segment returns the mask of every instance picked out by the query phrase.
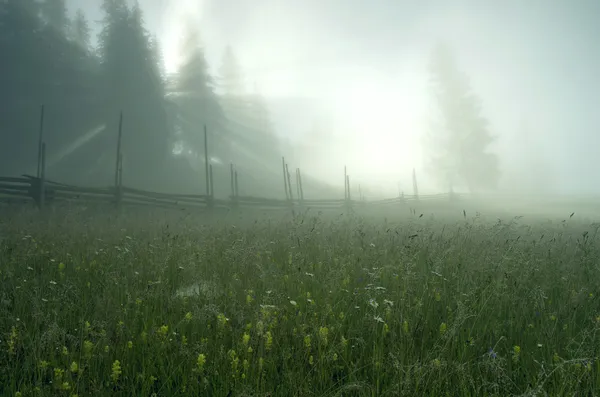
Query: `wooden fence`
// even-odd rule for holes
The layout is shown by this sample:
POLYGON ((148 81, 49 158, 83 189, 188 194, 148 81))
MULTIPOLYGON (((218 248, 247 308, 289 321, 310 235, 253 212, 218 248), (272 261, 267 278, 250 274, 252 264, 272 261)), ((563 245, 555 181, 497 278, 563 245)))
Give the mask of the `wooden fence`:
POLYGON ((127 187, 120 184, 113 187, 100 188, 82 187, 64 184, 46 179, 42 177, 25 176, 23 177, 0 177, 0 203, 11 204, 18 204, 35 203, 40 209, 57 203, 106 204, 117 207, 128 206, 149 206, 167 208, 245 208, 272 209, 296 207, 309 207, 317 209, 330 209, 343 208, 349 206, 370 205, 389 206, 403 202, 428 201, 441 201, 450 200, 450 194, 426 195, 416 196, 412 195, 374 201, 352 200, 348 195, 343 199, 308 200, 303 198, 303 193, 294 198, 288 195, 292 188, 286 180, 288 198, 284 200, 238 195, 235 186, 235 175, 233 186, 233 195, 225 199, 218 199, 210 195, 184 194, 170 194, 147 191, 127 187))

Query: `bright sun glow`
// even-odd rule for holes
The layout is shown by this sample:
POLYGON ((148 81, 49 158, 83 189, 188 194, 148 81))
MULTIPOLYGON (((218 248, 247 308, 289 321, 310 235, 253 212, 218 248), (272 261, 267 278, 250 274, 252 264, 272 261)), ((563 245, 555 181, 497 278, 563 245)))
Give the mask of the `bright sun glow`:
POLYGON ((168 3, 164 10, 163 29, 162 41, 164 62, 167 73, 172 73, 176 72, 183 58, 181 44, 181 39, 185 31, 188 21, 199 21, 201 14, 202 4, 202 0, 176 0, 168 3))
POLYGON ((423 111, 418 97, 409 91, 399 92, 395 90, 386 82, 365 81, 351 86, 346 90, 339 92, 335 102, 337 126, 341 129, 348 155, 347 160, 360 170, 360 177, 374 179, 381 182, 393 180, 404 180, 414 167, 420 168, 422 162, 421 157, 420 135, 423 128, 421 121, 423 111))

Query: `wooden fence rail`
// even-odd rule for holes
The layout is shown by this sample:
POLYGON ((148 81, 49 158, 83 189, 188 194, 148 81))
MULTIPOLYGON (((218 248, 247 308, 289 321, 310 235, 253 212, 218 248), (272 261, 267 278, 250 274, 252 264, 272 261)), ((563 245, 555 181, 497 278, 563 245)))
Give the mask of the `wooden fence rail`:
MULTIPOLYGON (((286 179, 286 192, 289 198, 284 200, 260 197, 233 195, 226 199, 211 199, 210 195, 188 194, 171 194, 147 191, 123 186, 100 188, 73 186, 45 179, 41 184, 41 178, 26 175, 22 177, 0 177, 0 203, 8 204, 21 203, 34 203, 40 205, 39 198, 43 197, 47 205, 63 202, 88 203, 103 203, 113 205, 120 204, 128 206, 151 206, 165 208, 179 208, 183 207, 198 208, 208 208, 211 204, 216 207, 274 209, 296 207, 308 207, 318 209, 333 209, 364 204, 386 206, 420 200, 433 200, 444 201, 450 198, 449 194, 405 196, 374 201, 353 200, 346 194, 346 199, 304 199, 302 194, 297 197, 291 197, 290 186, 286 179), (44 188, 43 196, 39 190, 43 184, 44 188), (118 196, 115 189, 120 189, 118 196)), ((236 194, 235 180, 232 185, 236 194)))

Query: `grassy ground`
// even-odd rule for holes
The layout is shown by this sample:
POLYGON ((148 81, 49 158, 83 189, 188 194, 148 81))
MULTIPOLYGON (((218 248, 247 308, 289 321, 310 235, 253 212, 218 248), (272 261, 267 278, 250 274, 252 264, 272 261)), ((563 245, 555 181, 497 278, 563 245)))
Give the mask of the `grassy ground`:
POLYGON ((525 222, 522 218, 488 221, 478 217, 461 217, 448 222, 415 215, 398 221, 372 221, 356 216, 301 217, 252 223, 227 220, 203 226, 191 219, 116 218, 55 215, 42 222, 23 213, 0 226, 0 394, 8 396, 197 395, 232 396, 300 395, 331 396, 421 395, 436 396, 503 396, 510 395, 593 396, 600 390, 600 244, 597 225, 578 222, 525 222))

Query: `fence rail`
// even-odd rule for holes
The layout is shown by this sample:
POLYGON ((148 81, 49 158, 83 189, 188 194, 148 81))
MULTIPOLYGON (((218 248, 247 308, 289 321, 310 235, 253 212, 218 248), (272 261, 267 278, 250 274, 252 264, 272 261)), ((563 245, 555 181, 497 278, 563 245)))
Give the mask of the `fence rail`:
POLYGON ((269 209, 279 209, 293 207, 309 207, 317 209, 333 209, 365 204, 382 206, 420 200, 450 200, 450 194, 411 196, 405 196, 375 201, 355 200, 349 198, 343 199, 304 199, 300 197, 284 199, 277 199, 260 197, 231 195, 226 199, 217 199, 208 195, 192 194, 172 194, 155 192, 137 189, 124 186, 103 188, 74 186, 27 175, 22 177, 0 177, 0 203, 6 204, 23 203, 34 203, 41 207, 39 198, 43 197, 46 205, 64 202, 69 203, 122 205, 127 206, 151 206, 165 208, 204 208, 215 207, 269 209))

